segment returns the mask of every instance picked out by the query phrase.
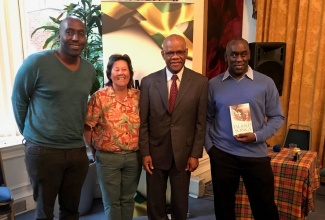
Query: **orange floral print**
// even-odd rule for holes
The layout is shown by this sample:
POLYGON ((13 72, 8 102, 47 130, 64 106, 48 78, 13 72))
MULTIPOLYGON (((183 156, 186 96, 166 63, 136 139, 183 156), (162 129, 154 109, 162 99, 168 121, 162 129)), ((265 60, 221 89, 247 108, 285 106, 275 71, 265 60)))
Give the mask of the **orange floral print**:
POLYGON ((121 148, 122 152, 129 151, 134 151, 138 150, 138 141, 140 121, 139 114, 139 105, 140 91, 132 88, 128 90, 127 97, 123 102, 119 102, 116 98, 114 90, 111 86, 100 89, 94 94, 88 102, 87 113, 85 123, 93 128, 92 143, 97 150, 106 150, 112 146, 121 148))

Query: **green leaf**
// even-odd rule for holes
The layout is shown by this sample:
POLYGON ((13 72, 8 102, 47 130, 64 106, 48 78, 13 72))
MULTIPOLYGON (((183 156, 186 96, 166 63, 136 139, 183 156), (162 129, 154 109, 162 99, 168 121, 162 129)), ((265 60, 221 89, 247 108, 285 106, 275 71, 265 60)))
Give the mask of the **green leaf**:
POLYGON ((32 38, 34 34, 38 31, 43 29, 43 31, 50 30, 54 32, 58 31, 59 30, 58 27, 52 26, 42 26, 38 28, 37 28, 32 32, 31 36, 32 38))
POLYGON ((59 26, 62 20, 64 15, 69 16, 73 16, 77 17, 83 21, 85 25, 87 32, 87 44, 82 54, 83 57, 93 64, 96 70, 96 81, 93 86, 91 94, 96 91, 100 88, 104 86, 104 74, 103 69, 104 69, 102 60, 103 56, 102 45, 102 36, 101 5, 94 5, 91 0, 79 0, 79 4, 71 3, 67 5, 63 5, 63 12, 56 18, 48 16, 50 21, 54 25, 45 25, 37 28, 32 32, 31 37, 33 37, 36 32, 41 30, 46 31, 50 31, 51 33, 44 43, 43 48, 46 48, 50 46, 51 49, 57 49, 59 45, 58 38, 57 37, 59 33, 59 26))

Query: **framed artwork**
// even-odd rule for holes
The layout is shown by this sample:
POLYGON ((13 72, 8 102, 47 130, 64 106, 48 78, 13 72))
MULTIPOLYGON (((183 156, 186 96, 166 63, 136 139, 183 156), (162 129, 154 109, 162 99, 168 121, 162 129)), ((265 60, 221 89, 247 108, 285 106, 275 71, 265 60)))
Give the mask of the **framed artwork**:
POLYGON ((117 2, 109 1, 102 1, 101 7, 103 13, 102 17, 103 25, 103 51, 104 65, 106 65, 109 56, 116 53, 121 54, 127 54, 130 56, 135 74, 134 75, 134 80, 141 80, 142 77, 165 67, 165 63, 161 55, 162 43, 165 38, 171 34, 178 34, 184 37, 189 51, 186 66, 192 68, 193 40, 194 3, 185 3, 173 1, 168 2, 164 1, 145 2, 135 1, 121 1, 117 2))
POLYGON ((229 40, 233 39, 235 37, 242 37, 243 6, 243 0, 208 0, 208 14, 207 37, 206 75, 210 79, 222 73, 227 70, 227 64, 224 58, 224 55, 226 50, 226 46, 229 40))

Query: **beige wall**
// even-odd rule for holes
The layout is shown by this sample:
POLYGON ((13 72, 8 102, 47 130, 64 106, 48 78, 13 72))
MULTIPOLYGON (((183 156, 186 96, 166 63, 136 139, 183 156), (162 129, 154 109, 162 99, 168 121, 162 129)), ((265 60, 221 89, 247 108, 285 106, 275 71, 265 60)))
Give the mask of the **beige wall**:
POLYGON ((193 55, 192 69, 196 71, 205 75, 206 64, 205 59, 206 61, 206 50, 203 48, 206 48, 206 39, 207 18, 207 13, 203 13, 206 11, 207 7, 207 0, 196 0, 195 2, 194 15, 194 24, 193 55))
POLYGON ((256 36, 256 20, 252 18, 253 7, 252 6, 252 0, 244 0, 243 20, 243 29, 242 34, 243 38, 247 40, 249 43, 254 42, 255 42, 256 36))

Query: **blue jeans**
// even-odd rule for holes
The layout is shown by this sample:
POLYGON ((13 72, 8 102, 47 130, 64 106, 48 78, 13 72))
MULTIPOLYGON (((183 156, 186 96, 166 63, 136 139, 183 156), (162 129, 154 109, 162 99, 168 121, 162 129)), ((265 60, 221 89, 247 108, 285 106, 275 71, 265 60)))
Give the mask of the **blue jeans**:
POLYGON ((33 190, 33 197, 36 203, 36 219, 45 219, 52 220, 54 216, 53 211, 57 194, 60 207, 60 211, 59 218, 66 220, 75 220, 79 219, 79 215, 78 210, 81 191, 83 183, 87 174, 89 164, 86 152, 86 148, 82 147, 73 149, 60 149, 45 147, 26 141, 25 146, 25 162, 33 190))
POLYGON ((105 212, 106 220, 132 220, 134 208, 134 200, 133 198, 137 189, 138 184, 141 172, 141 157, 139 151, 125 154, 117 154, 101 151, 96 151, 96 165, 98 178, 102 193, 102 198, 105 212))

